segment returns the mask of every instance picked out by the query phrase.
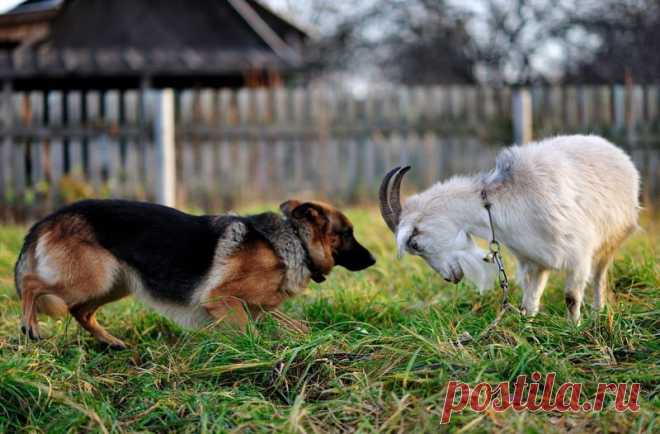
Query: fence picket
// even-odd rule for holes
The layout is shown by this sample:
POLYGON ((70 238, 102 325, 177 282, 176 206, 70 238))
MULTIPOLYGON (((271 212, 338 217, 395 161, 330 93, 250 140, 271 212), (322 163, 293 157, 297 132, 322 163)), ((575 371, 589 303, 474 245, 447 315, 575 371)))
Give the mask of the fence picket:
POLYGON ((659 86, 655 85, 647 86, 646 98, 647 116, 646 120, 650 123, 658 122, 660 119, 660 95, 659 86))
MULTIPOLYGON (((141 169, 141 155, 146 144, 141 141, 139 137, 134 137, 125 138, 125 157, 123 169, 125 184, 124 191, 127 197, 134 199, 146 199, 146 194, 145 179, 141 169)), ((140 98, 137 90, 130 90, 125 92, 123 100, 124 106, 124 126, 136 128, 140 125, 139 114, 139 108, 140 98)))
POLYGON ((627 125, 628 130, 631 131, 638 127, 639 123, 643 121, 645 116, 644 111, 644 91, 643 87, 639 85, 636 85, 631 88, 630 101, 630 113, 627 125))
MULTIPOLYGON (((219 190, 217 175, 216 162, 217 144, 207 137, 203 136, 199 145, 199 157, 201 160, 201 165, 199 174, 201 174, 200 185, 202 189, 203 201, 203 205, 205 209, 217 208, 219 201, 218 189, 219 190)), ((215 100, 215 92, 211 89, 201 89, 199 96, 199 111, 200 115, 198 124, 208 128, 212 128, 213 124, 217 119, 217 114, 215 100)))
MULTIPOLYGON (((70 173, 75 177, 81 179, 83 178, 85 171, 85 166, 84 162, 82 141, 80 137, 74 137, 69 138, 69 163, 70 173)), ((66 99, 68 118, 67 124, 72 127, 81 127, 81 101, 82 95, 80 91, 72 91, 67 94, 66 99)))
POLYGON ((613 89, 612 97, 613 113, 613 125, 616 130, 623 130, 626 124, 626 91, 624 86, 620 85, 616 85, 613 89))
POLYGON ((578 88, 579 121, 582 129, 587 130, 593 125, 593 106, 592 89, 593 88, 589 87, 582 86, 578 88))
POLYGON ((11 189, 12 165, 13 140, 8 137, 3 140, 0 149, 0 202, 11 202, 11 189))
POLYGON ((289 95, 286 88, 279 87, 273 90, 273 102, 274 112, 273 121, 278 124, 285 125, 289 117, 288 113, 290 105, 289 104, 288 97, 289 95))
MULTIPOLYGON (((13 160, 13 189, 17 202, 20 207, 24 205, 23 201, 26 189, 26 164, 27 145, 25 139, 21 138, 14 141, 13 160)), ((27 125, 27 101, 25 93, 16 93, 13 98, 14 112, 17 117, 20 124, 27 125)))
MULTIPOLYGON (((45 180, 44 165, 44 148, 42 139, 36 138, 29 139, 30 147, 31 171, 32 188, 36 190, 42 189, 45 180)), ((28 122, 29 127, 34 128, 41 128, 43 119, 43 93, 39 91, 33 91, 29 93, 29 110, 30 114, 28 122)))
POLYGON ((598 102, 599 112, 597 117, 599 125, 602 127, 611 123, 613 114, 612 99, 612 89, 608 86, 599 86, 597 88, 598 102))
POLYGON ((109 131, 105 142, 107 159, 106 164, 107 187, 111 195, 115 197, 123 195, 124 188, 122 160, 119 136, 120 126, 120 95, 118 90, 111 90, 106 93, 104 100, 105 126, 109 131))
MULTIPOLYGON (((64 146, 62 137, 54 136, 49 140, 49 149, 48 153, 49 165, 50 187, 56 197, 59 193, 59 182, 64 173, 64 146)), ((58 127, 62 127, 62 116, 63 96, 61 91, 51 91, 48 95, 47 103, 48 117, 48 125, 58 127)))
MULTIPOLYGON (((103 173, 103 164, 104 160, 102 156, 102 151, 99 146, 100 143, 103 139, 101 135, 90 139, 83 141, 83 152, 87 151, 89 172, 89 178, 93 187, 96 192, 100 192, 103 180, 102 171, 103 173)), ((84 95, 85 101, 85 110, 82 112, 86 125, 92 128, 99 127, 100 123, 100 107, 101 101, 100 93, 96 91, 89 91, 84 95)))

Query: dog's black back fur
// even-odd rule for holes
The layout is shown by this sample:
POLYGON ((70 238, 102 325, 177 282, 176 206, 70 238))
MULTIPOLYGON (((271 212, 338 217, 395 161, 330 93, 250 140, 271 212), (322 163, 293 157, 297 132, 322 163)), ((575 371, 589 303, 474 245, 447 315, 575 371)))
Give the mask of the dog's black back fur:
POLYGON ((33 226, 26 238, 26 244, 35 242, 37 229, 43 223, 67 215, 76 215, 81 217, 90 225, 99 244, 140 273, 148 291, 155 295, 180 303, 189 301, 194 289, 207 274, 212 264, 218 239, 223 233, 228 224, 234 221, 242 221, 247 227, 246 241, 254 237, 263 238, 252 226, 251 221, 256 216, 244 217, 230 215, 224 216, 193 216, 168 207, 150 203, 118 200, 85 200, 63 208, 33 226))

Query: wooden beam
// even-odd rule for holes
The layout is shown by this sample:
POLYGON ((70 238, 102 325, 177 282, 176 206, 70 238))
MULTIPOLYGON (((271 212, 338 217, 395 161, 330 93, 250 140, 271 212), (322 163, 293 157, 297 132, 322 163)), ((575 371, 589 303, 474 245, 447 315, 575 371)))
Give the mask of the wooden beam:
POLYGON ((296 64, 300 63, 302 57, 284 41, 279 36, 259 15, 245 0, 229 0, 230 4, 254 31, 278 56, 287 61, 296 64))
POLYGON ((527 143, 532 141, 532 104, 530 91, 526 88, 518 88, 513 92, 512 108, 514 143, 520 145, 527 143))
POLYGON ((175 120, 174 93, 172 89, 164 89, 158 92, 154 127, 155 126, 154 136, 156 143, 156 201, 160 204, 173 207, 175 206, 176 171, 175 160, 176 162, 175 149, 175 120))

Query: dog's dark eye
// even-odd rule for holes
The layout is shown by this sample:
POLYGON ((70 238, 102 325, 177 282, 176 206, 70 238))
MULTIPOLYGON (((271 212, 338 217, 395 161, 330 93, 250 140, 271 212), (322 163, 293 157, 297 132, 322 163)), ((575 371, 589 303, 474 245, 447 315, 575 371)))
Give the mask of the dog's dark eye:
POLYGON ((340 236, 344 239, 349 239, 351 238, 353 234, 353 230, 349 228, 350 229, 345 229, 340 232, 340 236))

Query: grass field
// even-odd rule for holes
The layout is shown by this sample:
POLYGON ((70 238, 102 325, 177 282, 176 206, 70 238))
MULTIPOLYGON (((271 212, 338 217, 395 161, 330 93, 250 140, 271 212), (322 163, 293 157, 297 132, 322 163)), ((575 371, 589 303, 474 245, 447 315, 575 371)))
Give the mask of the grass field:
MULTIPOLYGON (((374 267, 356 274, 337 269, 323 285, 314 285, 303 295, 283 307, 290 316, 309 320, 311 334, 302 336, 278 329, 271 318, 257 325, 256 332, 242 335, 218 328, 187 332, 130 298, 103 308, 98 321, 130 346, 130 350, 114 352, 103 349, 73 321, 42 319, 42 330, 49 338, 35 344, 19 334, 19 304, 13 286, 13 265, 26 228, 0 227, 0 431, 59 432, 70 431, 129 432, 141 431, 220 432, 316 432, 339 431, 380 432, 613 432, 658 432, 660 401, 660 273, 659 266, 660 228, 650 222, 624 246, 610 274, 610 307, 601 314, 593 314, 587 305, 580 327, 566 322, 560 275, 554 275, 545 293, 541 313, 531 321, 511 312, 482 339, 462 340, 468 334, 476 339, 495 317, 501 298, 496 290, 481 298, 469 284, 448 285, 418 258, 395 260, 392 238, 375 210, 354 210, 348 213, 355 223, 357 236, 379 259, 374 267), (592 398, 598 383, 641 382, 641 407, 638 413, 616 413, 609 400, 601 413, 473 412, 467 409, 453 416, 450 425, 439 425, 448 381, 500 383, 534 371, 558 373, 556 383, 583 382, 583 397, 592 398)), ((520 302, 520 290, 514 286, 513 302, 520 302)))

